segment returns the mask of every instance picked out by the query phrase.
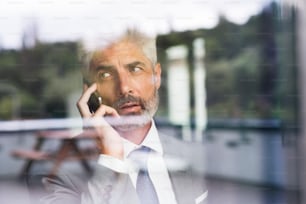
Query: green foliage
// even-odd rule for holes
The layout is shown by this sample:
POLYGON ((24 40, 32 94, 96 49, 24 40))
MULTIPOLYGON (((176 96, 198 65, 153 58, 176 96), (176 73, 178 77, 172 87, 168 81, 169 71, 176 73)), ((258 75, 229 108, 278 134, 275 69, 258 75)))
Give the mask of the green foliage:
POLYGON ((0 101, 0 120, 5 120, 10 119, 13 113, 12 101, 11 100, 9 97, 6 97, 1 100, 0 101))
MULTIPOLYGON (((66 115, 66 101, 69 94, 76 90, 80 90, 81 86, 80 66, 78 62, 78 42, 63 42, 65 43, 43 44, 41 43, 32 48, 23 49, 19 51, 4 50, 0 52, 0 80, 7 85, 15 87, 18 91, 18 95, 20 99, 20 109, 19 116, 23 118, 52 117, 62 117, 66 115), (54 107, 52 111, 50 107, 54 107)), ((0 101, 1 110, 5 110, 10 108, 8 105, 9 95, 0 101)), ((1 118, 8 118, 10 114, 4 111, 0 113, 1 118)), ((6 90, 0 90, 2 92, 6 90)))
MULTIPOLYGON (((280 18, 279 11, 279 5, 273 3, 265 8, 262 12, 251 18, 245 25, 236 25, 221 18, 219 23, 215 28, 207 30, 203 29, 192 31, 178 32, 174 32, 168 35, 159 36, 158 40, 160 48, 166 49, 169 47, 181 44, 186 45, 190 50, 188 60, 190 73, 193 69, 192 54, 191 44, 195 38, 201 38, 205 40, 205 57, 204 61, 206 72, 207 109, 209 118, 246 118, 279 119, 291 123, 296 123, 298 110, 297 105, 298 98, 297 89, 297 70, 295 49, 294 16, 287 15, 287 18, 280 18)), ((288 9, 283 6, 283 10, 288 9)))
POLYGON ((252 116, 253 106, 258 90, 258 79, 259 75, 258 70, 259 52, 257 48, 245 48, 238 56, 230 60, 223 59, 207 65, 207 83, 206 81, 208 99, 207 103, 209 115, 215 117, 239 117, 252 116))

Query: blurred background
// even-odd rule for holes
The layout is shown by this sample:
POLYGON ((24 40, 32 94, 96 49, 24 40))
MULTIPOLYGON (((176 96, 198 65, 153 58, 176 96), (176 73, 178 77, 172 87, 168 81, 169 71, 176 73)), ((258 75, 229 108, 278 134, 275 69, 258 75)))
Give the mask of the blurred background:
POLYGON ((92 141, 84 140, 71 143, 70 137, 78 133, 82 125, 75 104, 82 91, 81 63, 79 56, 81 50, 93 48, 106 35, 111 35, 131 26, 140 28, 149 34, 157 36, 158 57, 163 69, 160 96, 160 105, 156 118, 158 127, 169 134, 188 142, 205 146, 205 153, 193 152, 188 159, 206 178, 209 191, 209 203, 295 204, 306 203, 304 150, 305 146, 305 113, 306 93, 304 80, 306 64, 304 53, 306 53, 306 3, 302 0, 259 0, 248 2, 241 0, 203 0, 185 1, 161 0, 153 2, 142 0, 134 0, 123 2, 107 0, 88 1, 76 0, 58 2, 50 0, 32 1, 5 0, 0 2, 0 182, 0 196, 4 198, 5 203, 31 203, 20 176, 31 172, 56 171, 60 165, 73 169, 83 169, 90 172, 90 164, 82 160, 94 158, 92 141), (59 152, 69 159, 54 159, 59 152), (14 197, 15 191, 22 195, 19 199, 14 197))

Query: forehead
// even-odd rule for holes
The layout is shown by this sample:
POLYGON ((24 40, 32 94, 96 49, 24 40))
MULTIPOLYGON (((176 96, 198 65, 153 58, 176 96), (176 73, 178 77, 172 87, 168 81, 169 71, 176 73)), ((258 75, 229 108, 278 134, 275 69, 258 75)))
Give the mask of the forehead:
POLYGON ((89 67, 94 67, 101 64, 106 64, 113 65, 119 61, 121 62, 119 63, 129 63, 136 60, 138 61, 142 61, 144 63, 150 63, 150 61, 146 56, 140 47, 136 44, 132 42, 126 41, 121 41, 119 42, 113 43, 105 48, 104 49, 96 50, 93 54, 93 56, 91 60, 91 66, 89 67))

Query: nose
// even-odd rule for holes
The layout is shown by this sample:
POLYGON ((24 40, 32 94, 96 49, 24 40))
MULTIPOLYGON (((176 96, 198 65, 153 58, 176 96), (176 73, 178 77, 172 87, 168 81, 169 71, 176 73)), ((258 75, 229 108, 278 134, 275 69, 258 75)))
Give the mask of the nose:
POLYGON ((122 96, 130 94, 133 92, 131 84, 131 79, 127 72, 126 71, 122 71, 118 73, 118 83, 119 95, 122 96))

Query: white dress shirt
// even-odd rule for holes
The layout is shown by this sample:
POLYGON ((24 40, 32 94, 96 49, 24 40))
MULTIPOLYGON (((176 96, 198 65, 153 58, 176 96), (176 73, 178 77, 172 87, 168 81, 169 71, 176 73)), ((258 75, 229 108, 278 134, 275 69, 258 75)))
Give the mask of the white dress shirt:
POLYGON ((159 204, 177 204, 176 200, 165 162, 163 158, 163 150, 157 130, 154 122, 152 119, 152 124, 150 129, 148 133, 143 142, 139 146, 127 140, 124 140, 124 159, 122 160, 112 157, 108 155, 101 154, 98 160, 98 164, 106 167, 118 172, 128 174, 132 182, 134 187, 136 188, 136 183, 138 172, 138 168, 128 157, 131 152, 141 146, 145 146, 150 148, 154 151, 151 151, 148 160, 148 169, 149 175, 152 181, 159 199, 159 204))

